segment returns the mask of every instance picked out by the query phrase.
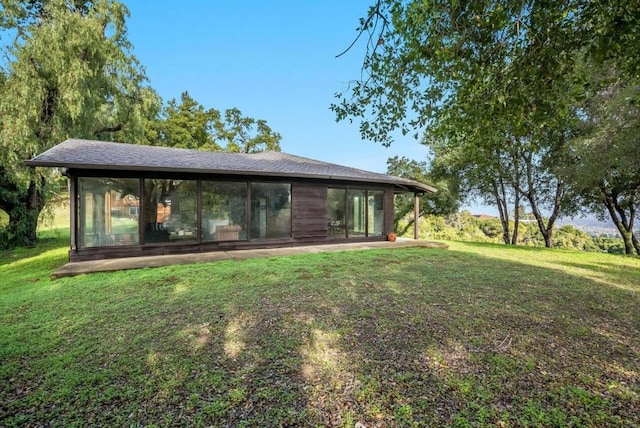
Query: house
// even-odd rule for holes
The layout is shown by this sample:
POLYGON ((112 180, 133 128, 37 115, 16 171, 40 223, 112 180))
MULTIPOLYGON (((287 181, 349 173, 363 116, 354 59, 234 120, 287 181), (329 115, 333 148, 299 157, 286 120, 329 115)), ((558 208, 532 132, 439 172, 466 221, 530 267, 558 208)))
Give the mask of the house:
POLYGON ((69 180, 71 211, 71 234, 70 261, 253 248, 266 248, 364 240, 384 240, 393 229, 394 194, 408 192, 417 196, 437 190, 422 183, 398 177, 366 171, 277 152, 264 152, 252 154, 223 153, 76 139, 69 139, 26 162, 31 167, 60 167, 69 180))

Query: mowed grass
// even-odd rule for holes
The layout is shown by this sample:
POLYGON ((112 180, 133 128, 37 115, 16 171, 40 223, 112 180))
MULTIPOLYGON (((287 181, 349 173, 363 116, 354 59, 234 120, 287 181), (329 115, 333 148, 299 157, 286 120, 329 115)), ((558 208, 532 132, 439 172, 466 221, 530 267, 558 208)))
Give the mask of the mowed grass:
POLYGON ((0 254, 0 426, 353 426, 358 422, 366 426, 639 426, 640 418, 640 259, 600 254, 451 242, 449 250, 416 248, 333 253, 179 266, 96 274, 50 281, 50 271, 66 262, 67 236, 46 236, 39 247, 0 254))

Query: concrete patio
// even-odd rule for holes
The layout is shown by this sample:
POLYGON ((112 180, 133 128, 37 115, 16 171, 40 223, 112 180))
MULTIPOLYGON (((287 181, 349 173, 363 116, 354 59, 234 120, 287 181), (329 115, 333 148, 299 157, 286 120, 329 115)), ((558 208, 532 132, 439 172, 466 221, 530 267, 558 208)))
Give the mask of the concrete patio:
POLYGON ((448 245, 434 241, 405 239, 400 238, 396 242, 383 241, 301 246, 267 249, 256 249, 168 255, 135 257, 76 262, 66 264, 51 274, 53 279, 97 272, 104 272, 183 264, 203 263, 226 260, 241 260, 255 258, 265 258, 324 252, 330 252, 353 251, 371 249, 409 248, 413 247, 428 248, 438 248, 447 249, 448 245))

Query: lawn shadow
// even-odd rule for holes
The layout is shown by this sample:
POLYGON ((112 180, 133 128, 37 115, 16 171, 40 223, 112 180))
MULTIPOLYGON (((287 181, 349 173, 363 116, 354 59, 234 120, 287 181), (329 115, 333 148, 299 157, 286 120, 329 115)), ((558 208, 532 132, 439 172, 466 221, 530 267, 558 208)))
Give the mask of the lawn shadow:
MULTIPOLYGON (((460 418, 476 423, 483 420, 495 424, 506 418, 509 425, 593 423, 600 411, 602 423, 622 420, 638 422, 639 364, 640 335, 638 330, 640 305, 636 293, 589 279, 547 268, 464 253, 457 254, 462 266, 450 265, 451 256, 442 257, 435 251, 423 256, 413 250, 412 274, 406 273, 402 264, 389 268, 389 275, 373 277, 364 273, 347 294, 356 297, 340 310, 352 328, 343 338, 348 361, 357 361, 356 369, 378 393, 387 391, 386 397, 360 401, 360 408, 372 408, 371 400, 383 409, 385 424, 399 421, 398 408, 413 423, 427 426, 461 422, 460 418), (418 263, 428 261, 431 255, 438 258, 437 263, 418 263), (537 420, 538 416, 549 416, 549 420, 537 420)), ((365 424, 379 422, 364 411, 360 416, 365 424)))
POLYGON ((12 404, 0 411, 0 420, 20 411, 29 425, 49 423, 53 417, 58 424, 234 426, 391 426, 501 425, 507 426, 630 425, 640 424, 639 303, 636 293, 574 273, 462 251, 417 248, 336 253, 158 268, 126 273, 94 274, 90 284, 81 277, 58 279, 58 293, 39 305, 53 309, 77 294, 84 296, 62 313, 52 311, 33 335, 51 334, 50 343, 19 352, 2 362, 15 366, 1 381, 12 386, 1 401, 12 404), (46 378, 36 368, 47 366, 46 378))

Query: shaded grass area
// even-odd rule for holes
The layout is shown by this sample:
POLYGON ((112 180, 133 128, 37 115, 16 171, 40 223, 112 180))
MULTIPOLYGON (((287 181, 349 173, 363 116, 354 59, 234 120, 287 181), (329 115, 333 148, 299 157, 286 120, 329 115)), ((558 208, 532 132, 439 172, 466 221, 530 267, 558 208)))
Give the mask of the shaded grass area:
POLYGON ((368 426, 628 426, 640 425, 640 258, 494 245, 451 243, 450 250, 408 249, 373 250, 201 264, 88 275, 50 281, 49 272, 66 261, 66 248, 56 248, 55 238, 37 248, 17 253, 0 253, 0 426, 79 425, 138 426, 353 426, 358 422, 368 426))

